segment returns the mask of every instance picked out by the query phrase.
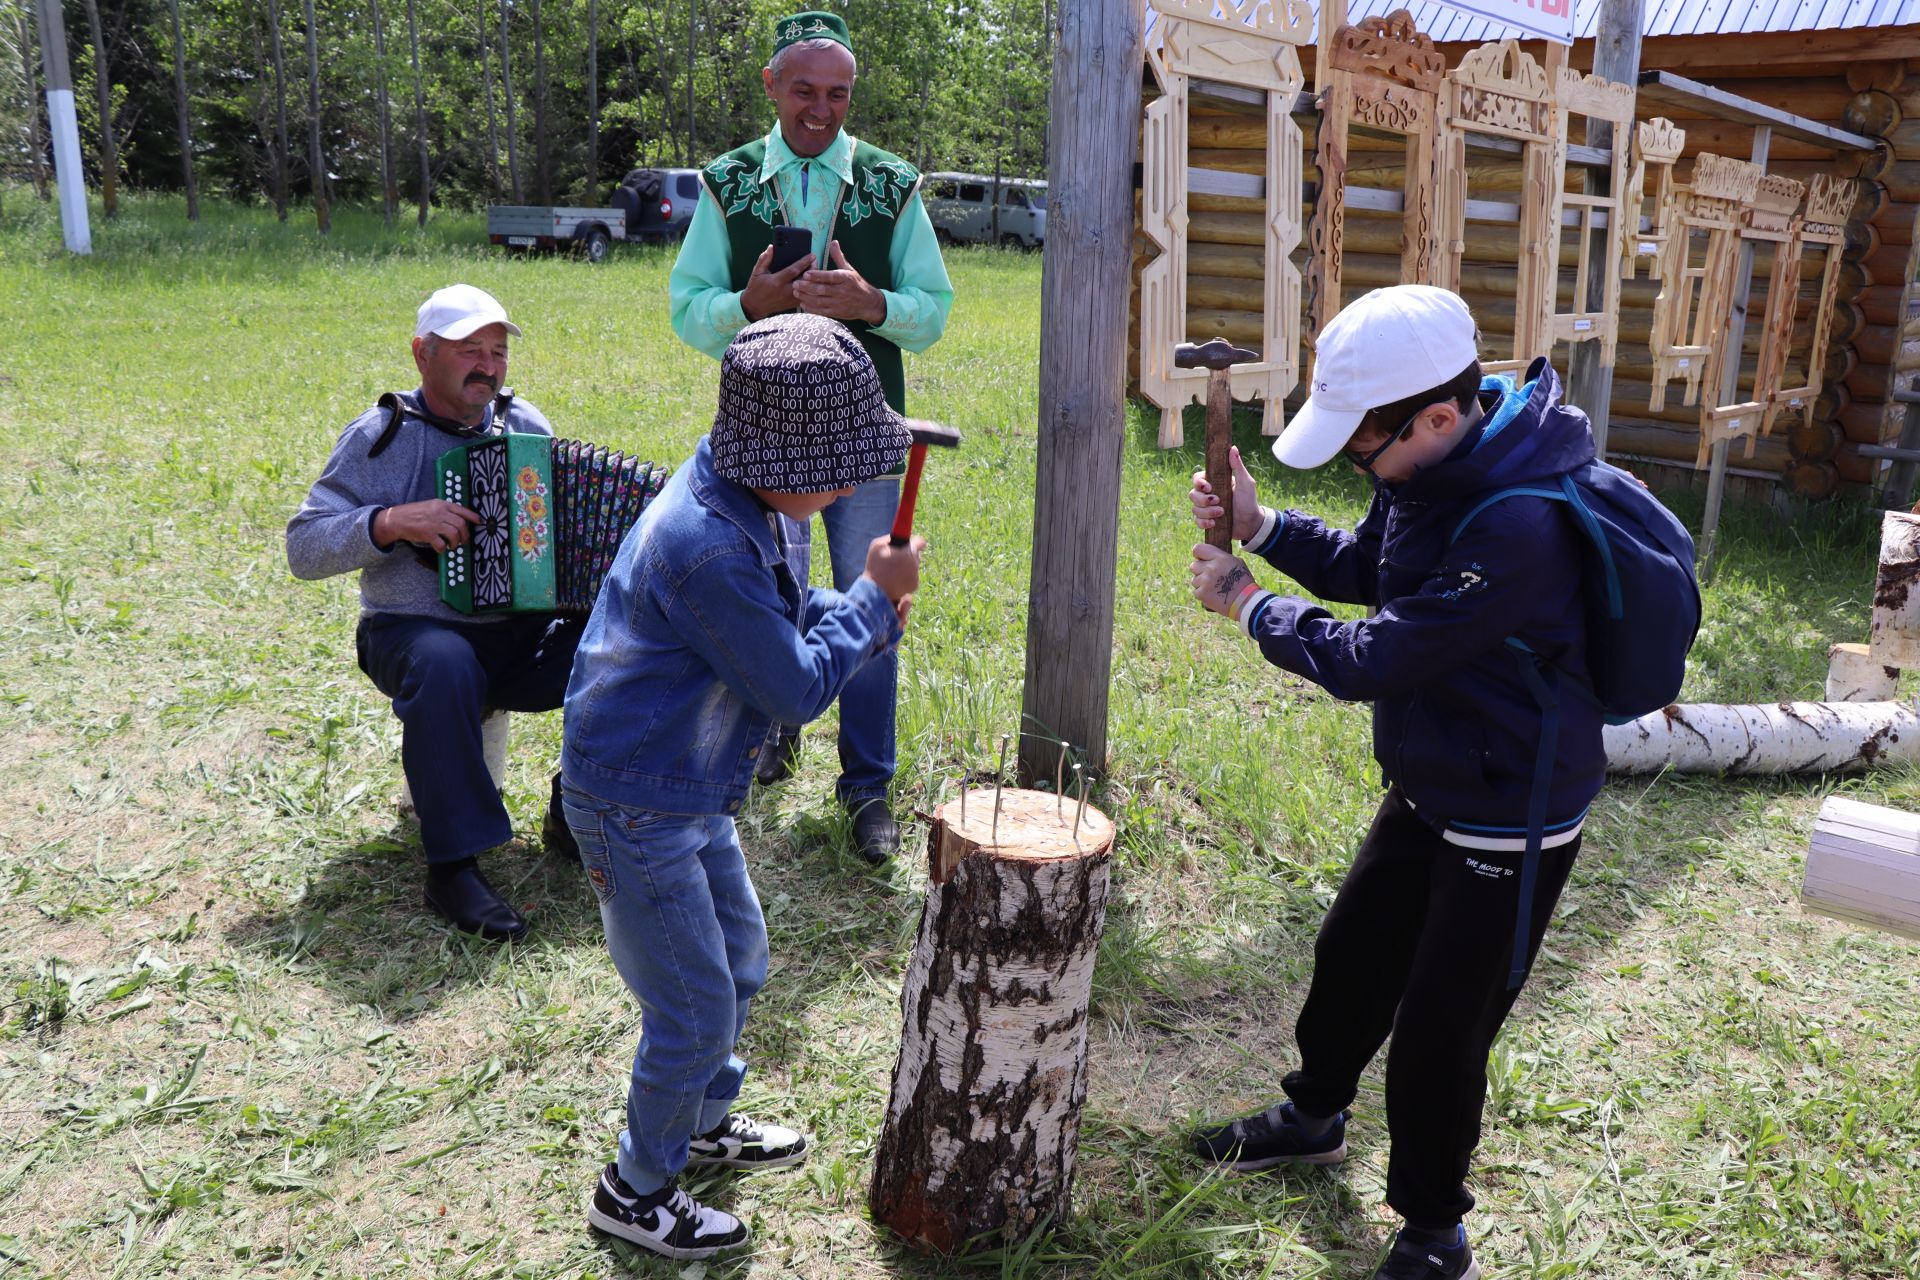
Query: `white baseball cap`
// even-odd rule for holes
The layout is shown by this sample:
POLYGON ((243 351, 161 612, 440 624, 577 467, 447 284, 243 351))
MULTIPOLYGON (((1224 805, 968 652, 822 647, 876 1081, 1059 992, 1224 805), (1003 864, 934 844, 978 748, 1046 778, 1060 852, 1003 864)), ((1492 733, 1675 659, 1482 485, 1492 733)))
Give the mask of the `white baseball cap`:
POLYGON ((521 336, 521 329, 509 320, 503 307, 493 296, 475 286, 455 284, 437 290, 418 308, 415 337, 424 337, 431 334, 457 342, 490 325, 501 324, 512 336, 521 336))
POLYGON ((1273 445, 1273 453, 1283 464, 1303 470, 1321 466, 1342 450, 1368 411, 1449 383, 1478 359, 1475 324, 1466 303, 1454 292, 1434 286, 1411 284, 1378 288, 1341 309, 1327 325, 1318 342, 1310 396, 1273 445))

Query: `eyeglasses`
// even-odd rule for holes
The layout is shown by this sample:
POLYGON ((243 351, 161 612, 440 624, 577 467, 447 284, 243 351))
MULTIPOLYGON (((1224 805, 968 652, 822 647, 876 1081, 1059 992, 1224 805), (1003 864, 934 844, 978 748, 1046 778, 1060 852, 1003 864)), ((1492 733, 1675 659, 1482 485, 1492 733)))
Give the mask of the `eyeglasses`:
POLYGON ((1414 411, 1397 430, 1389 434, 1381 444, 1364 454, 1352 448, 1346 448, 1341 451, 1349 462, 1369 475, 1378 479, 1373 470, 1374 463, 1394 444, 1410 436, 1415 420, 1433 404, 1427 404, 1414 411))

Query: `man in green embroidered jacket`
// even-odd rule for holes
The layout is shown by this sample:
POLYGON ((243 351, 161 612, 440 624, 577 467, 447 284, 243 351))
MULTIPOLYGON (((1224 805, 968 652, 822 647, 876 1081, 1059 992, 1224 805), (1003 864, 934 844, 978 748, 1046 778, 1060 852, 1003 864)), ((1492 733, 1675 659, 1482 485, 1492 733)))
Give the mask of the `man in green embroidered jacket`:
MULTIPOLYGON (((811 10, 779 21, 763 81, 779 120, 767 135, 718 157, 703 170, 703 192, 669 279, 673 329, 686 343, 718 359, 740 328, 766 316, 795 309, 836 319, 847 325, 872 358, 892 409, 906 411, 902 350, 921 352, 941 337, 952 304, 952 288, 919 193, 920 173, 904 160, 850 136, 843 129, 857 66, 844 20, 835 14, 811 10), (774 227, 784 224, 806 229, 813 251, 782 271, 770 272, 774 227)), ((850 813, 857 849, 876 866, 898 850, 899 836, 886 798, 894 771, 897 664, 892 653, 868 663, 841 694, 837 796, 850 813)), ((863 572, 868 544, 891 529, 900 483, 895 474, 867 482, 822 512, 836 588, 843 588, 863 572)), ((798 727, 776 726, 755 772, 762 783, 777 782, 792 773, 798 752, 798 727)))

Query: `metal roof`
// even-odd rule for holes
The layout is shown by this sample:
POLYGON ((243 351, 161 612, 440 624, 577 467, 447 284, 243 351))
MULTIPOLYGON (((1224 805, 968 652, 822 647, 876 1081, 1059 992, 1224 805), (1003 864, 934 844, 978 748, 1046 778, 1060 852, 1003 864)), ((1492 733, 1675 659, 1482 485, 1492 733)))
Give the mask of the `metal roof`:
MULTIPOLYGON (((1643 37, 1732 34, 1842 29, 1920 23, 1920 0, 1645 0, 1643 37)), ((1349 17, 1383 16, 1398 8, 1409 8, 1419 29, 1438 42, 1483 42, 1520 34, 1504 24, 1437 3, 1396 0, 1350 0, 1349 17)), ((1575 0, 1575 38, 1586 39, 1595 36, 1602 0, 1575 0)))
MULTIPOLYGON (((1734 34, 1844 29, 1920 23, 1920 0, 1645 0, 1643 31, 1644 37, 1734 34)), ((1349 0, 1349 19, 1384 15, 1401 8, 1409 9, 1418 29, 1438 42, 1484 42, 1522 34, 1502 23, 1425 0, 1349 0)), ((1594 37, 1602 0, 1575 0, 1575 38, 1594 37)), ((1309 0, 1317 15, 1317 0, 1309 0)))

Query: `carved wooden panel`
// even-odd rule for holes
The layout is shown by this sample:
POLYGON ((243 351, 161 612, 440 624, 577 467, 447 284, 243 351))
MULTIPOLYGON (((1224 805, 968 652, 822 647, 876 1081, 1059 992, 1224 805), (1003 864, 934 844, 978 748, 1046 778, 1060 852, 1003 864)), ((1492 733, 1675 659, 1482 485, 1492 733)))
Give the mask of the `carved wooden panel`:
POLYGON ((1757 190, 1762 169, 1747 162, 1702 152, 1696 158, 1689 186, 1673 185, 1663 221, 1669 231, 1662 245, 1657 274, 1662 288, 1655 302, 1650 339, 1653 362, 1650 408, 1657 411, 1665 407, 1667 383, 1678 377, 1683 380, 1683 404, 1697 404, 1706 363, 1726 325, 1733 296, 1740 223, 1743 209, 1757 190))
POLYGON ((1205 398, 1208 371, 1175 367, 1172 354, 1178 343, 1215 336, 1187 333, 1188 117, 1193 77, 1266 91, 1267 118, 1262 359, 1232 369, 1232 388, 1235 399, 1264 399, 1263 432, 1276 436, 1284 425, 1282 402, 1299 381, 1300 272, 1290 259, 1301 238, 1303 139, 1290 111, 1305 79, 1297 48, 1313 38, 1313 14, 1305 0, 1158 0, 1160 45, 1149 54, 1149 64, 1163 95, 1147 107, 1143 128, 1142 229, 1159 253, 1141 272, 1140 379, 1141 393, 1161 409, 1160 446, 1176 447, 1183 443, 1182 409, 1205 398))
POLYGON ((1620 281, 1617 269, 1626 239, 1638 227, 1628 228, 1629 209, 1637 225, 1637 205, 1627 205, 1628 161, 1633 134, 1635 87, 1562 68, 1556 85, 1558 105, 1555 187, 1558 200, 1549 222, 1548 284, 1544 297, 1548 311, 1549 342, 1600 341, 1603 365, 1613 365, 1617 346, 1620 281), (1606 195, 1565 192, 1565 154, 1573 116, 1610 122, 1612 139, 1606 195), (1571 210, 1578 216, 1572 233, 1577 243, 1576 276, 1571 303, 1565 311, 1556 306, 1560 247, 1568 230, 1563 223, 1562 210, 1571 210), (1589 280, 1596 272, 1601 276, 1602 296, 1598 309, 1587 309, 1589 280), (1595 256, 1593 230, 1605 220, 1604 248, 1595 256))
MULTIPOLYGON (((1769 434, 1782 414, 1798 414, 1805 420, 1822 389, 1823 363, 1836 300, 1846 224, 1859 190, 1853 180, 1816 174, 1808 188, 1804 213, 1796 226, 1793 244, 1795 271, 1787 278, 1797 286, 1799 262, 1810 249, 1824 253, 1824 264, 1810 321, 1811 333, 1805 378, 1798 386, 1774 388, 1762 421, 1761 434, 1769 434)), ((1793 325, 1789 325, 1782 340, 1781 357, 1783 361, 1792 349, 1793 325)))
POLYGON ((1468 52, 1446 77, 1440 132, 1442 150, 1440 220, 1442 230, 1438 284, 1459 290, 1465 239, 1469 134, 1488 135, 1522 142, 1523 181, 1520 189, 1512 360, 1482 362, 1487 372, 1521 370, 1549 350, 1558 258, 1551 229, 1558 218, 1564 160, 1555 97, 1558 57, 1549 49, 1554 65, 1544 67, 1512 39, 1485 44, 1468 52))
POLYGON ((1632 165, 1622 209, 1627 220, 1623 235, 1620 273, 1624 279, 1633 279, 1640 258, 1648 259, 1649 279, 1658 279, 1657 266, 1667 235, 1664 219, 1671 200, 1673 168, 1684 148, 1686 132, 1661 116, 1636 126, 1632 165), (1641 231, 1639 224, 1642 217, 1648 217, 1649 227, 1641 231), (1650 193, 1647 187, 1650 171, 1655 186, 1650 193), (1646 203, 1650 194, 1653 201, 1650 211, 1646 203))
MULTIPOLYGON (((1758 436, 1774 419, 1768 411, 1779 388, 1798 290, 1798 248, 1794 234, 1794 215, 1804 195, 1806 185, 1779 175, 1761 173, 1739 214, 1737 232, 1739 241, 1774 245, 1762 310, 1748 317, 1760 326, 1760 345, 1750 398, 1725 404, 1703 401, 1697 468, 1706 465, 1714 442, 1745 438, 1745 456, 1752 457, 1758 436)), ((1737 387, 1737 366, 1742 357, 1744 341, 1736 341, 1730 332, 1731 298, 1726 319, 1721 322, 1722 333, 1707 361, 1705 384, 1718 398, 1723 387, 1737 387), (1733 364, 1733 377, 1729 378, 1729 362, 1733 364)), ((1735 258, 1743 264, 1747 257, 1736 248, 1735 258)), ((1737 265, 1734 286, 1739 284, 1737 265)))
POLYGON ((1320 87, 1321 119, 1316 150, 1320 179, 1312 225, 1308 282, 1308 328, 1311 341, 1342 306, 1341 265, 1345 213, 1344 194, 1349 128, 1356 124, 1406 137, 1406 175, 1403 197, 1401 283, 1439 283, 1438 253, 1440 208, 1438 182, 1440 93, 1445 81, 1445 60, 1404 9, 1387 16, 1339 26, 1325 42, 1326 84, 1320 87))

